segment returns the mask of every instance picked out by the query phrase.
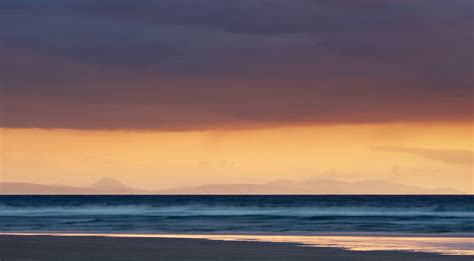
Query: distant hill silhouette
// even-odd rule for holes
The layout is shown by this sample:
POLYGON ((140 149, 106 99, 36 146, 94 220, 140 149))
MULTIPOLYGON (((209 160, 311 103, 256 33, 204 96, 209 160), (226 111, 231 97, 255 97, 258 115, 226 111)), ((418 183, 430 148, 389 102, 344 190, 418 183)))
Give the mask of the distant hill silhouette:
POLYGON ((323 180, 313 180, 301 182, 297 182, 288 180, 282 180, 261 184, 227 184, 207 185, 192 187, 171 189, 158 191, 161 194, 464 194, 463 192, 449 188, 429 189, 389 182, 381 180, 376 180, 357 182, 346 182, 321 179, 323 180))
POLYGON ((80 194, 102 194, 101 191, 96 190, 92 189, 75 187, 65 186, 60 186, 46 185, 25 183, 9 182, 0 183, 0 194, 9 195, 23 194, 28 195, 33 195, 37 194, 42 195, 46 194, 50 195, 65 194, 69 194, 73 195, 80 194))
POLYGON ((110 194, 114 195, 119 194, 151 194, 151 191, 130 188, 118 180, 107 178, 103 178, 92 184, 88 187, 82 187, 47 185, 24 183, 8 182, 0 183, 0 194, 6 195, 7 194, 11 195, 15 194, 36 195, 94 195, 103 195, 110 194))
POLYGON ((299 182, 288 180, 281 180, 260 184, 220 184, 196 186, 180 187, 170 189, 153 191, 132 188, 115 179, 103 178, 94 183, 88 187, 56 186, 36 184, 7 182, 0 183, 0 194, 6 195, 7 194, 47 194, 51 195, 68 194, 75 195, 94 194, 101 195, 110 194, 114 195, 121 194, 184 194, 188 195, 195 194, 199 195, 208 194, 222 195, 225 194, 331 194, 465 194, 463 192, 449 188, 429 189, 406 185, 380 180, 372 180, 356 182, 346 182, 323 179, 305 181, 299 182))
POLYGON ((101 190, 114 190, 127 189, 131 189, 123 183, 115 179, 107 178, 103 178, 99 180, 90 185, 89 188, 101 190))

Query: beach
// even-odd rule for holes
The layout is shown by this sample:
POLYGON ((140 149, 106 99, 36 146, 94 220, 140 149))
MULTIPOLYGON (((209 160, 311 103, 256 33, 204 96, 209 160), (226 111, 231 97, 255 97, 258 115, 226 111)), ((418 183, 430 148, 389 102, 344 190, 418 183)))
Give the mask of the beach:
POLYGON ((70 261, 83 260, 91 261, 98 260, 221 260, 318 260, 325 261, 354 260, 382 260, 386 261, 411 260, 417 261, 456 260, 472 260, 472 256, 441 255, 435 254, 398 251, 351 251, 338 248, 318 247, 305 247, 301 245, 288 243, 279 243, 209 240, 204 239, 170 238, 107 237, 93 236, 49 236, 27 235, 0 235, 0 257, 1 261, 66 260, 70 261))

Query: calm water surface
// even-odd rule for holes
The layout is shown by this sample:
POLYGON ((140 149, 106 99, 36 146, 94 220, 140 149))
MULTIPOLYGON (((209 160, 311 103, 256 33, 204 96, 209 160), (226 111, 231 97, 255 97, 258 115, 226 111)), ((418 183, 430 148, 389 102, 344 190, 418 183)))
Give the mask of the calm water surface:
POLYGON ((233 233, 306 234, 332 232, 343 232, 425 234, 439 235, 457 233, 474 233, 474 196, 0 196, 0 232, 64 232, 105 233, 233 233))

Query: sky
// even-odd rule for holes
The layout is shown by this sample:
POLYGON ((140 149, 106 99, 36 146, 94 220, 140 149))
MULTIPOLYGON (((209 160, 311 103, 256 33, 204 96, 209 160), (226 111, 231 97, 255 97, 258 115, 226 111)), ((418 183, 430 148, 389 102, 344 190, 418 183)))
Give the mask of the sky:
POLYGON ((430 188, 449 187, 468 192, 473 192, 473 131, 474 7, 471 0, 242 0, 236 1, 206 0, 81 0, 2 0, 0 4, 0 73, 1 181, 83 186, 103 177, 117 178, 132 186, 154 189, 185 185, 224 183, 263 182, 280 179, 300 180, 322 178, 349 181, 379 179, 430 188))

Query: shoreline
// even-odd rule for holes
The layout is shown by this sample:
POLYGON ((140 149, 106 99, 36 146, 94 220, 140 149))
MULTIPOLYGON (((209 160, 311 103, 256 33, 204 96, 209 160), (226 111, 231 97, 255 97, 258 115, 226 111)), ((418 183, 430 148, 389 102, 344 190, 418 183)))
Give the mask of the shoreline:
POLYGON ((169 233, 150 234, 144 233, 139 234, 135 233, 76 233, 70 232, 66 233, 48 232, 0 232, 0 237, 6 237, 10 236, 21 237, 48 237, 71 238, 88 238, 92 237, 103 238, 155 239, 175 239, 219 241, 236 242, 249 242, 291 244, 309 248, 335 248, 343 250, 360 252, 383 251, 398 251, 414 253, 426 253, 437 254, 447 256, 474 256, 474 247, 472 243, 472 236, 445 236, 424 236, 409 234, 388 235, 376 234, 365 235, 331 234, 306 235, 296 234, 291 235, 285 234, 223 234, 211 233, 207 234, 199 233, 189 233, 185 234, 169 233))
POLYGON ((88 236, 0 235, 0 258, 7 261, 26 260, 34 260, 38 261, 65 260, 72 261, 87 260, 91 261, 100 260, 113 260, 117 261, 134 260, 241 260, 304 260, 333 261, 347 260, 356 261, 377 261, 381 260, 388 261, 408 260, 415 261, 442 261, 446 260, 461 261, 471 261, 473 256, 451 255, 442 255, 438 254, 403 251, 355 251, 332 247, 306 247, 298 243, 286 242, 275 242, 235 241, 213 240, 194 238, 155 237, 155 238, 88 236))
POLYGON ((348 237, 412 237, 419 238, 417 237, 430 238, 474 238, 474 233, 442 233, 438 234, 430 233, 406 233, 384 232, 301 232, 297 231, 293 232, 283 232, 279 233, 271 232, 240 232, 236 231, 231 233, 229 232, 184 232, 186 233, 157 232, 149 233, 145 232, 137 233, 139 232, 126 231, 119 233, 99 231, 93 232, 85 232, 72 230, 68 231, 25 231, 16 232, 10 231, 0 231, 0 235, 62 235, 66 236, 71 235, 75 235, 79 236, 83 235, 112 236, 114 235, 132 237, 138 237, 147 236, 154 237, 163 235, 168 236, 173 235, 184 236, 188 235, 193 236, 197 235, 226 236, 228 235, 243 236, 308 236, 341 237, 339 236, 348 237))

